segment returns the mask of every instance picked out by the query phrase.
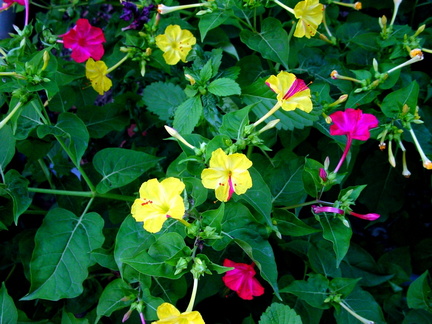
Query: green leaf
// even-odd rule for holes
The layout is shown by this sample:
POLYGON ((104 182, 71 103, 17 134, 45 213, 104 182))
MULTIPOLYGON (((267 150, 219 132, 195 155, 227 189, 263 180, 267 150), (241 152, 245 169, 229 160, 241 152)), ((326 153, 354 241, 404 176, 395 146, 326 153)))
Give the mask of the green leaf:
POLYGON ((53 135, 60 141, 64 143, 70 154, 70 157, 75 165, 80 165, 81 159, 88 145, 89 138, 89 134, 83 121, 74 114, 66 112, 60 114, 58 118, 57 123, 55 126, 42 125, 38 127, 37 132, 40 139, 48 135, 53 135))
POLYGON ((345 105, 345 107, 349 108, 350 107, 357 107, 361 105, 365 105, 370 103, 381 93, 378 91, 370 90, 368 91, 361 92, 359 93, 355 93, 354 91, 350 93, 347 101, 345 105))
POLYGON ((1 142, 0 149, 0 170, 3 174, 3 171, 12 159, 15 153, 15 145, 16 141, 14 137, 12 132, 12 128, 8 125, 5 125, 4 127, 0 129, 0 144, 1 142))
POLYGON ((241 90, 239 86, 234 80, 227 78, 220 78, 211 82, 208 86, 208 91, 215 95, 220 96, 224 96, 239 95, 241 94, 241 90))
POLYGON ((411 112, 415 112, 417 105, 418 98, 419 94, 419 86, 417 82, 413 81, 407 86, 401 89, 392 92, 385 97, 380 108, 385 115, 390 118, 395 118, 402 113, 404 105, 407 105, 410 109, 411 112))
POLYGON ((180 234, 173 232, 165 233, 159 236, 155 242, 151 244, 147 251, 142 251, 130 258, 125 259, 121 259, 122 262, 130 266, 137 271, 145 275, 175 279, 181 277, 182 273, 175 274, 176 267, 175 266, 180 257, 190 257, 190 249, 187 247, 183 238, 180 234))
POLYGON ((232 13, 231 10, 218 10, 215 12, 206 14, 200 17, 198 25, 199 31, 200 29, 201 38, 201 42, 202 42, 209 31, 219 26, 225 22, 229 17, 232 13))
POLYGON ((173 126, 179 133, 184 134, 190 134, 194 129, 197 125, 202 115, 203 108, 200 96, 196 96, 188 99, 184 102, 176 109, 174 117, 173 126))
POLYGON ((323 237, 328 241, 332 242, 334 251, 336 256, 336 267, 338 267, 340 263, 345 256, 348 251, 350 245, 350 241, 352 234, 352 229, 344 225, 341 219, 337 218, 332 215, 327 213, 324 213, 319 215, 319 221, 323 229, 323 237))
POLYGON ((259 324, 303 324, 300 316, 296 314, 296 312, 288 306, 278 303, 272 303, 260 317, 259 324))
POLYGON ((411 310, 407 312, 402 323, 403 324, 421 323, 422 324, 432 324, 432 315, 431 313, 421 309, 417 309, 415 310, 411 310))
POLYGON ((313 242, 309 246, 307 250, 307 257, 311 267, 316 273, 320 273, 324 275, 328 278, 329 277, 335 278, 336 277, 341 277, 342 273, 341 269, 336 266, 336 257, 333 251, 332 244, 326 240, 322 240, 322 236, 321 238, 320 235, 316 235, 313 242))
POLYGON ((69 312, 68 312, 63 309, 62 313, 61 324, 88 324, 89 322, 89 320, 84 318, 78 318, 73 314, 69 312))
POLYGON ((429 271, 426 271, 414 281, 410 285, 408 289, 407 295, 407 299, 408 307, 415 309, 423 309, 432 312, 432 287, 430 281, 429 271))
POLYGON ((122 276, 125 280, 129 281, 133 279, 126 274, 126 266, 122 260, 131 258, 132 257, 141 251, 147 250, 156 239, 154 235, 144 230, 141 222, 137 222, 131 215, 128 215, 121 225, 116 237, 114 253, 114 258, 122 276))
POLYGON ((265 19, 262 23, 261 33, 256 33, 243 28, 240 34, 241 41, 247 45, 251 49, 260 53, 264 59, 268 59, 281 64, 287 71, 289 68, 287 63, 289 58, 289 38, 287 33, 283 28, 281 22, 275 18, 270 17, 265 19))
POLYGON ((30 264, 31 282, 30 292, 20 300, 31 300, 39 298, 54 301, 64 298, 72 298, 81 294, 83 290, 82 282, 88 277, 88 267, 93 264, 90 252, 101 247, 104 240, 102 230, 104 223, 99 214, 92 212, 79 217, 67 210, 60 208, 50 209, 43 222, 35 235, 35 246, 30 264))
POLYGON ((118 278, 108 284, 103 291, 99 299, 96 311, 97 315, 96 323, 97 321, 98 323, 102 316, 106 316, 109 317, 114 311, 125 308, 130 306, 135 299, 137 294, 137 291, 133 289, 122 279, 118 278))
POLYGON ((280 290, 281 293, 290 293, 295 295, 301 299, 305 301, 310 305, 316 308, 321 309, 326 309, 330 308, 330 304, 323 301, 328 297, 330 285, 329 284, 329 280, 320 274, 309 274, 309 277, 307 281, 302 280, 298 280, 294 281, 286 287, 280 290))
POLYGON ((16 324, 18 319, 18 313, 12 297, 10 297, 7 291, 7 289, 4 282, 2 282, 2 285, 0 289, 0 324, 16 324))
POLYGON ((83 109, 79 109, 77 115, 82 119, 86 126, 88 130, 89 134, 91 138, 101 138, 108 134, 109 132, 114 131, 120 131, 129 125, 129 119, 127 115, 122 113, 124 108, 117 104, 107 104, 103 106, 88 106, 83 109))
POLYGON ((278 229, 282 235, 297 236, 301 236, 308 235, 314 233, 320 232, 320 230, 312 227, 308 225, 298 218, 297 219, 296 215, 284 209, 274 209, 273 212, 272 222, 275 223, 278 229))
POLYGON ((243 250, 255 263, 260 271, 261 276, 271 285, 276 295, 279 296, 277 281, 277 269, 274 255, 272 247, 267 239, 268 233, 266 228, 262 225, 257 223, 250 211, 243 205, 239 203, 230 202, 229 204, 225 204, 225 213, 222 222, 222 230, 223 238, 215 241, 212 245, 215 250, 219 251, 223 249, 232 242, 237 243, 243 250))
POLYGON ((144 90, 143 97, 143 101, 149 111, 155 114, 163 121, 167 122, 173 119, 175 109, 185 101, 186 97, 183 90, 180 86, 171 83, 155 82, 147 86, 144 90))
POLYGON ((95 155, 93 161, 94 167, 103 177, 97 185, 96 190, 100 193, 105 193, 115 188, 121 187, 133 181, 158 163, 162 159, 143 152, 120 148, 108 148, 98 151, 95 155))
MULTIPOLYGON (((356 313, 364 318, 377 324, 383 324, 387 323, 384 318, 382 311, 379 305, 374 298, 370 293, 365 291, 358 287, 356 287, 352 293, 348 297, 344 298, 344 302, 356 313)), ((338 324, 357 324, 360 322, 345 310, 341 307, 340 312, 335 312, 334 315, 338 324)))
POLYGON ((222 134, 228 136, 232 139, 239 139, 242 137, 244 128, 246 126, 249 124, 249 119, 248 115, 250 110, 253 106, 248 106, 236 111, 230 112, 222 117, 222 124, 218 131, 222 134))
POLYGON ((12 212, 15 225, 19 224, 18 223, 19 216, 23 214, 27 210, 33 200, 28 196, 28 190, 27 190, 29 182, 27 179, 20 175, 18 171, 11 169, 6 173, 5 178, 5 182, 6 186, 5 191, 8 193, 12 200, 13 206, 12 212))
POLYGON ((31 132, 38 126, 42 124, 40 117, 40 111, 44 110, 41 100, 37 98, 27 103, 22 107, 22 111, 17 121, 15 135, 16 140, 22 140, 27 138, 31 132))

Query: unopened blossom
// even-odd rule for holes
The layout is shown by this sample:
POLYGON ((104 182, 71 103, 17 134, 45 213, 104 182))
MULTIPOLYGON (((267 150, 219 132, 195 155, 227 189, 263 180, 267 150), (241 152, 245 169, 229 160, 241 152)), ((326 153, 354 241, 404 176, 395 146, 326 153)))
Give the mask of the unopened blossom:
POLYGON ((104 54, 104 49, 102 43, 106 41, 102 29, 91 25, 87 19, 78 19, 74 27, 66 33, 62 35, 64 47, 72 50, 71 58, 80 64, 91 57, 95 60, 100 60, 104 54))
MULTIPOLYGON (((339 214, 340 215, 344 215, 345 211, 339 208, 328 206, 312 206, 312 211, 317 214, 326 212, 331 213, 339 214)), ((356 213, 352 211, 348 211, 349 214, 358 218, 359 218, 372 221, 377 219, 381 216, 378 214, 374 213, 362 214, 356 213)))
POLYGON ((170 13, 175 11, 193 8, 205 6, 209 7, 210 2, 205 2, 207 3, 197 3, 184 5, 174 6, 167 6, 163 4, 159 4, 157 8, 158 13, 162 14, 162 15, 170 13))
POLYGON ((337 4, 341 6, 350 7, 356 10, 361 10, 362 8, 362 4, 361 2, 349 3, 342 2, 338 1, 331 1, 331 3, 337 4))
POLYGON ((164 52, 163 56, 167 64, 171 65, 175 65, 181 60, 182 62, 186 62, 186 58, 192 48, 192 46, 196 44, 196 39, 191 32, 187 30, 183 30, 177 25, 170 25, 165 29, 165 33, 156 37, 156 45, 164 52))
POLYGON ((131 208, 131 213, 137 222, 144 222, 143 226, 148 232, 155 233, 160 231, 165 221, 169 218, 181 220, 185 212, 185 207, 181 194, 185 187, 183 182, 176 178, 171 177, 165 179, 160 182, 156 179, 152 179, 147 181, 142 184, 139 190, 140 198, 136 199, 131 208))
POLYGON ((94 90, 98 92, 101 96, 102 95, 111 88, 112 84, 112 80, 107 77, 108 69, 106 65, 103 61, 95 61, 91 58, 89 58, 86 63, 86 76, 90 81, 94 90))
POLYGON ((260 296, 264 293, 264 288, 255 276, 256 274, 253 263, 251 264, 237 263, 228 259, 224 259, 223 266, 228 267, 234 267, 234 269, 226 272, 222 278, 223 281, 226 286, 237 293, 239 297, 245 300, 251 300, 255 297, 260 296))
POLYGON ((201 315, 198 311, 193 311, 181 313, 176 307, 171 304, 167 303, 162 303, 157 309, 157 315, 159 320, 151 323, 156 324, 205 324, 205 323, 201 315))
POLYGON ((220 201, 225 202, 229 200, 234 192, 239 195, 245 193, 248 189, 252 187, 252 179, 248 170, 252 166, 252 162, 243 153, 236 153, 228 155, 220 148, 212 153, 209 164, 209 168, 203 170, 201 174, 202 182, 204 187, 210 189, 215 189, 216 198, 220 201))
POLYGON ((329 116, 332 120, 333 124, 330 127, 330 133, 332 136, 341 135, 347 136, 347 141, 345 149, 341 158, 334 172, 337 173, 348 153, 353 139, 365 141, 371 136, 369 130, 378 126, 379 122, 375 116, 371 114, 365 114, 361 111, 363 110, 348 108, 344 111, 337 111, 329 116))

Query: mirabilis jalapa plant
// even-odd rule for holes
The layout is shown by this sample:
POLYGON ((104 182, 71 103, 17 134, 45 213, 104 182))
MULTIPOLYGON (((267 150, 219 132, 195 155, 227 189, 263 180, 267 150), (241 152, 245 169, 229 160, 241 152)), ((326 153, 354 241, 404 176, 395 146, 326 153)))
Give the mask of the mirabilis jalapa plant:
POLYGON ((416 187, 429 192, 431 161, 430 73, 419 62, 429 59, 431 38, 426 0, 410 4, 397 0, 384 3, 322 0, 217 0, 192 3, 147 0, 103 2, 90 0, 86 2, 5 1, 1 10, 21 10, 12 37, 0 41, 0 200, 1 259, 0 319, 6 323, 260 323, 419 323, 431 320, 430 235, 418 229, 430 225, 430 220, 412 204, 404 204, 416 187))

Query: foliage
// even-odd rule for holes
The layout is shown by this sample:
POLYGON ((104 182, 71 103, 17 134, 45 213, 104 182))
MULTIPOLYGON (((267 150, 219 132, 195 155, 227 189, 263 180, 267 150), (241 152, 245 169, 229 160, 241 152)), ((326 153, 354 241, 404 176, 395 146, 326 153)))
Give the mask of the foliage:
POLYGON ((431 78, 426 62, 431 54, 430 1, 364 1, 360 4, 334 1, 216 0, 194 4, 141 0, 126 2, 93 0, 64 2, 54 1, 6 1, 9 11, 18 11, 11 37, 0 40, 0 234, 0 323, 120 323, 193 321, 211 323, 432 323, 432 254, 430 230, 432 149, 431 78), (260 292, 245 301, 224 285, 223 276, 230 273, 231 286, 251 297, 244 286, 235 285, 238 272, 260 292), (308 5, 313 6, 313 24, 320 24, 306 35, 294 32, 299 24, 307 24, 308 5), (184 203, 184 217, 168 215, 174 199, 184 203), (158 214, 161 231, 147 231, 142 224, 158 214), (155 189, 149 184, 171 178, 182 185, 155 189), (348 112, 369 120, 368 125, 348 120, 348 112), (242 264, 242 271, 237 270, 223 264, 242 264), (139 217, 130 213, 133 204, 139 212, 139 217))

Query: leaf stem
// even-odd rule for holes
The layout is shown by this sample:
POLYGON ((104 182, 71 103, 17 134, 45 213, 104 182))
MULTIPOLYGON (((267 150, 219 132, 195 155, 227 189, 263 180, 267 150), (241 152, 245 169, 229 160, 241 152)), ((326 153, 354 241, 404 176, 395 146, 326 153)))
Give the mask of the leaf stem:
POLYGON ((19 101, 12 110, 0 123, 0 129, 2 129, 6 124, 13 116, 18 110, 22 105, 24 103, 21 101, 19 101))
POLYGON ((30 192, 46 194, 61 195, 76 196, 78 197, 97 198, 113 199, 117 200, 133 202, 135 199, 135 197, 119 195, 120 194, 112 194, 108 193, 104 194, 98 193, 94 191, 71 191, 67 190, 49 189, 29 187, 28 190, 30 192))

